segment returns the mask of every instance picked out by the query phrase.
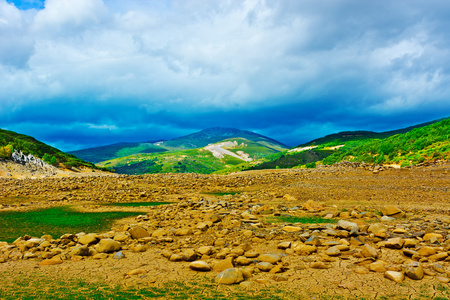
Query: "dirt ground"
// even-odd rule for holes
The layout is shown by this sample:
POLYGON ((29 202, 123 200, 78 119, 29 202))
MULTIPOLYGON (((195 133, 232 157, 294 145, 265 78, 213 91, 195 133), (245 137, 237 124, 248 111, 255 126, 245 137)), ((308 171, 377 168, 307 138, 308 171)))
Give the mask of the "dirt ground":
MULTIPOLYGON (((146 244, 146 252, 136 252, 132 250, 138 241, 133 241, 123 248, 124 259, 109 258, 98 260, 87 257, 67 258, 61 265, 39 266, 41 259, 28 259, 8 260, 0 264, 0 272, 7 275, 4 280, 11 283, 18 276, 39 276, 65 278, 81 278, 85 280, 130 286, 139 285, 158 286, 169 281, 186 281, 205 277, 213 280, 219 271, 197 272, 189 268, 190 261, 172 262, 160 254, 165 250, 177 253, 207 245, 213 247, 216 254, 226 248, 231 250, 245 247, 259 253, 275 253, 282 256, 283 272, 275 274, 260 271, 255 268, 246 288, 250 295, 252 290, 268 287, 285 291, 285 298, 340 298, 412 299, 449 297, 450 286, 430 271, 420 280, 405 279, 401 284, 384 278, 384 272, 368 271, 367 262, 357 254, 359 248, 351 244, 349 252, 338 257, 323 256, 326 246, 308 256, 278 248, 279 243, 286 241, 302 241, 301 233, 313 234, 316 229, 323 242, 342 242, 346 238, 322 235, 324 228, 317 225, 298 225, 304 229, 298 234, 282 231, 283 226, 297 224, 268 224, 266 218, 286 214, 298 216, 323 216, 331 214, 340 220, 346 211, 351 215, 345 218, 362 226, 383 222, 378 218, 364 218, 361 213, 369 212, 375 215, 388 205, 392 205, 407 214, 401 218, 385 222, 389 234, 383 238, 363 234, 380 254, 375 260, 384 262, 387 270, 395 270, 405 273, 405 266, 413 260, 400 250, 383 247, 387 239, 397 237, 404 239, 417 236, 394 234, 395 229, 405 229, 413 234, 420 231, 441 233, 441 238, 428 243, 419 236, 416 251, 428 245, 440 253, 447 252, 449 224, 445 222, 450 210, 450 162, 427 167, 391 169, 376 173, 359 168, 345 167, 331 167, 306 170, 277 170, 244 172, 224 176, 189 174, 163 174, 134 176, 87 174, 74 176, 35 178, 0 178, 0 211, 25 210, 70 204, 78 210, 93 211, 118 210, 118 207, 102 206, 97 204, 108 202, 124 202, 165 201, 175 203, 162 207, 119 208, 128 211, 139 211, 149 216, 142 220, 132 218, 119 221, 112 229, 112 236, 127 226, 139 225, 152 233, 159 229, 166 230, 165 240, 155 238, 139 241, 146 244), (196 230, 197 225, 212 214, 224 214, 222 225, 213 225, 205 231, 196 230), (259 220, 252 223, 247 222, 241 214, 247 210, 259 220), (304 204, 309 200, 322 205, 320 209, 304 209, 304 204), (187 235, 172 234, 176 229, 193 228, 193 232, 187 235), (145 269, 145 276, 126 275, 134 269, 145 269), (318 269, 311 266, 317 262, 324 263, 327 269, 318 269), (269 212, 256 210, 265 206, 269 212), (187 203, 185 208, 179 203, 187 203), (224 240, 223 245, 216 240, 224 240)), ((432 270, 436 261, 423 256, 419 260, 426 270, 432 270)), ((446 258, 438 262, 448 273, 440 274, 447 279, 450 275, 450 260, 446 258)), ((219 261, 213 253, 201 258, 212 266, 219 261)), ((243 289, 242 285, 222 286, 218 289, 228 290, 243 289)))

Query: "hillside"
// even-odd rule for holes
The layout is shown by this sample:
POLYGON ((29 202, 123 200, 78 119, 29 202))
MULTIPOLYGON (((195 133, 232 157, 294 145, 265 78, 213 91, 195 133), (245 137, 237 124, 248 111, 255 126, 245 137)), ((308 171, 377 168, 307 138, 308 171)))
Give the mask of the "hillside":
POLYGON ((416 128, 424 127, 446 119, 447 118, 440 119, 415 125, 400 129, 382 132, 364 131, 345 131, 333 134, 328 135, 297 146, 299 148, 308 146, 317 145, 336 146, 351 141, 356 141, 372 139, 383 139, 397 134, 401 134, 406 133, 416 128))
POLYGON ((231 128, 213 127, 215 128, 210 128, 185 136, 174 139, 169 141, 165 141, 161 143, 158 143, 158 145, 167 149, 174 149, 178 150, 189 149, 194 149, 204 147, 212 143, 216 143, 227 139, 236 138, 244 138, 250 141, 256 142, 278 151, 281 151, 289 147, 275 140, 253 132, 231 128))
POLYGON ((419 127, 402 134, 397 134, 384 139, 376 139, 360 141, 352 141, 345 144, 345 147, 340 148, 333 154, 323 160, 324 164, 331 164, 345 160, 359 162, 373 163, 377 164, 390 163, 399 164, 403 166, 420 163, 425 161, 450 160, 450 119, 446 119, 423 127, 419 127))
POLYGON ((202 148, 173 151, 162 153, 142 154, 136 154, 103 162, 97 165, 114 169, 117 173, 128 174, 161 173, 188 173, 192 172, 196 173, 209 174, 232 167, 249 164, 256 160, 279 152, 279 151, 265 145, 265 141, 256 142, 243 138, 230 138, 202 148))
POLYGON ((141 153, 157 153, 166 152, 167 150, 154 144, 154 142, 146 142, 144 143, 120 143, 104 146, 98 147, 68 152, 79 158, 93 163, 97 163, 113 159, 141 153))
POLYGON ((46 162, 55 166, 68 168, 84 166, 92 168, 95 168, 95 165, 78 158, 73 155, 65 153, 57 149, 35 139, 35 138, 22 134, 11 131, 0 129, 0 158, 8 160, 14 150, 20 150, 26 155, 31 154, 36 157, 42 159, 46 162))
POLYGON ((187 150, 201 148, 213 143, 217 143, 232 138, 243 138, 253 143, 258 143, 259 147, 270 149, 275 152, 282 151, 289 147, 275 140, 265 136, 248 131, 238 130, 240 129, 215 127, 167 141, 152 142, 132 143, 122 143, 68 152, 84 160, 96 163, 111 160, 136 154, 142 154, 161 153, 169 151, 174 151, 187 150))

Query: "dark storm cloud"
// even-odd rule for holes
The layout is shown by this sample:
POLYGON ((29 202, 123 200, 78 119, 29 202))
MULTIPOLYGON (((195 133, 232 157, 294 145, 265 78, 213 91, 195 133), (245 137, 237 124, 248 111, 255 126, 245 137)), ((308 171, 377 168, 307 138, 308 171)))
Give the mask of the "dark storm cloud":
POLYGON ((390 130, 450 115, 450 18, 450 3, 443 1, 288 1, 224 1, 60 0, 47 0, 44 6, 37 1, 0 1, 0 127, 30 134, 65 151, 122 141, 141 141, 171 138, 213 126, 237 127, 258 132, 292 145, 342 130, 390 130))

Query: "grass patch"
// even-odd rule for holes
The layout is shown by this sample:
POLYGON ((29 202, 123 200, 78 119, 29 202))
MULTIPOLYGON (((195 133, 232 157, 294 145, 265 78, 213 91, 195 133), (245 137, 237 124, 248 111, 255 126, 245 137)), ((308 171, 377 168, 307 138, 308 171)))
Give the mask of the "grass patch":
POLYGON ((102 205, 111 206, 130 207, 137 207, 154 206, 165 205, 169 204, 173 204, 173 202, 119 202, 115 203, 107 203, 102 205))
POLYGON ((54 237, 58 237, 66 233, 91 232, 98 232, 110 230, 114 220, 141 214, 137 212, 98 212, 94 213, 80 212, 75 211, 68 207, 56 207, 48 209, 24 212, 0 212, 0 241, 13 242, 17 237, 27 235, 39 237, 45 234, 51 235, 54 237))
MULTIPOLYGON (((58 299, 93 299, 97 300, 110 299, 195 299, 214 300, 221 299, 225 300, 232 299, 259 299, 263 300, 276 299, 286 299, 287 292, 278 291, 275 295, 270 289, 266 289, 249 293, 237 287, 229 291, 217 287, 217 285, 206 279, 199 279, 189 282, 169 282, 159 287, 143 286, 130 287, 116 286, 112 286, 102 283, 92 283, 78 279, 63 280, 41 276, 22 276, 13 280, 9 280, 0 287, 0 299, 8 300, 25 299, 39 299, 43 300, 58 299)), ((10 275, 5 272, 2 272, 2 277, 10 275)))
POLYGON ((266 217, 265 221, 269 223, 292 223, 311 224, 332 223, 337 223, 337 219, 326 219, 319 216, 301 216, 303 217, 295 216, 289 216, 285 215, 287 216, 272 216, 266 217))
POLYGON ((237 191, 233 192, 206 192, 202 194, 204 194, 218 196, 222 196, 229 195, 233 196, 234 195, 238 195, 242 193, 243 192, 237 191))

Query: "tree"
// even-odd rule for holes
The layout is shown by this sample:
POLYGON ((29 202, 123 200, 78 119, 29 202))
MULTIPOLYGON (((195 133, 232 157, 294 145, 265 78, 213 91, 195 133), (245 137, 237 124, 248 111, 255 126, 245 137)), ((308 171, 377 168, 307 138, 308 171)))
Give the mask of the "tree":
POLYGON ((51 165, 56 166, 58 162, 57 161, 55 156, 52 156, 50 162, 51 165))

